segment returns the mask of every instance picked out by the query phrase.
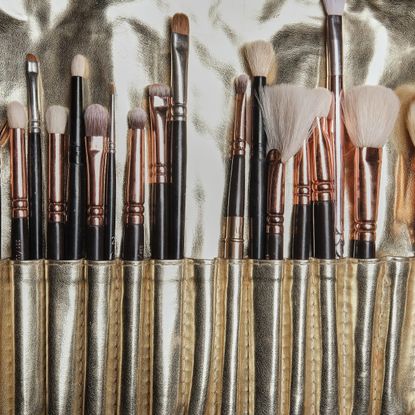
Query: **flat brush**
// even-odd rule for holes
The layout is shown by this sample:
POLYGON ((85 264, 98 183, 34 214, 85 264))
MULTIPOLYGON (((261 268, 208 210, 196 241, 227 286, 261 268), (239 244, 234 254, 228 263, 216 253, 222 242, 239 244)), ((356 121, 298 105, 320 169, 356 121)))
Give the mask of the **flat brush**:
POLYGON ((157 259, 168 259, 168 253, 169 209, 169 189, 171 181, 170 173, 169 150, 169 141, 167 125, 168 113, 170 102, 170 87, 163 85, 155 84, 148 87, 149 98, 150 118, 150 132, 151 152, 150 175, 151 190, 150 201, 151 208, 150 217, 150 245, 152 258, 157 259))
POLYGON ((28 149, 28 158, 29 164, 28 168, 29 174, 29 201, 30 205, 29 220, 30 248, 30 258, 35 260, 43 258, 44 254, 43 219, 42 173, 41 142, 41 122, 39 92, 39 63, 37 57, 31 53, 26 56, 26 72, 28 96, 29 124, 28 149))
POLYGON ((70 111, 69 132, 70 136, 69 143, 69 160, 67 194, 67 221, 65 227, 65 259, 74 260, 84 258, 85 254, 86 220, 86 186, 87 182, 85 150, 85 145, 84 141, 85 133, 83 99, 83 84, 88 72, 88 66, 86 58, 81 55, 77 55, 72 59, 71 70, 71 96, 70 111))
POLYGON ((47 259, 60 260, 64 259, 64 235, 65 213, 64 182, 64 160, 65 136, 68 114, 68 110, 61 106, 50 106, 46 113, 46 124, 49 135, 48 156, 49 156, 48 171, 48 213, 47 236, 47 259))
POLYGON ((26 110, 23 105, 18 102, 12 102, 8 105, 7 112, 9 128, 10 162, 11 207, 11 256, 13 260, 26 260, 30 259, 29 244, 29 212, 27 188, 27 171, 25 141, 25 128, 27 124, 27 115, 26 110))
POLYGON ((145 154, 145 125, 147 121, 147 114, 142 108, 136 108, 128 113, 129 143, 128 147, 126 189, 124 212, 123 249, 123 260, 137 261, 144 259, 144 176, 145 154))
POLYGON ((87 225, 86 229, 87 243, 87 259, 97 261, 106 259, 104 252, 105 222, 104 211, 106 167, 108 143, 107 135, 108 119, 108 110, 99 104, 93 104, 88 106, 85 112, 85 138, 87 169, 87 225))
POLYGON ((243 258, 244 242, 243 236, 244 226, 245 185, 245 159, 246 137, 246 91, 249 79, 247 75, 243 74, 235 80, 235 99, 234 122, 231 152, 231 162, 229 180, 228 193, 224 226, 224 258, 237 259, 243 258))
POLYGON ((187 148, 187 100, 189 36, 189 22, 188 17, 184 14, 178 13, 173 16, 171 24, 171 75, 172 95, 171 118, 169 126, 171 136, 170 151, 171 168, 170 213, 169 250, 169 257, 172 259, 182 259, 184 254, 185 212, 186 186, 187 148))
POLYGON ((353 257, 363 259, 376 258, 376 235, 382 156, 382 148, 386 143, 393 130, 399 112, 400 100, 392 90, 382 86, 359 86, 351 89, 345 93, 343 103, 344 119, 350 139, 355 146, 354 177, 354 226, 352 239, 354 248, 353 257))
POLYGON ((266 206, 266 168, 267 146, 267 138, 265 132, 263 118, 258 100, 259 94, 259 90, 266 85, 268 75, 273 67, 275 69, 275 55, 272 43, 259 40, 246 45, 245 50, 245 55, 253 77, 252 84, 252 125, 251 148, 249 190, 249 203, 250 235, 249 252, 250 258, 257 259, 265 259, 265 228, 266 206))

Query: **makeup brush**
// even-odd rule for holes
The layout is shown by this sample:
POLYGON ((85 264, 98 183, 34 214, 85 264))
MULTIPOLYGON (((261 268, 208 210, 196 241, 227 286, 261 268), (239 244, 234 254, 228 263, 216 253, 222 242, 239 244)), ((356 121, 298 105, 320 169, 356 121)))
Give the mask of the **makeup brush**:
POLYGON ((11 214, 12 218, 11 229, 11 256, 13 260, 27 260, 30 258, 29 251, 29 234, 28 223, 29 213, 27 187, 27 172, 25 142, 25 130, 27 123, 27 115, 26 110, 22 104, 18 102, 11 102, 7 108, 7 114, 9 129, 10 161, 11 206, 11 214))
POLYGON ((144 177, 145 155, 145 125, 147 121, 147 114, 142 108, 136 108, 128 113, 129 143, 128 147, 127 166, 126 191, 124 209, 123 255, 123 260, 135 261, 142 260, 144 256, 144 177))
POLYGON ((265 227, 266 205, 266 172, 267 140, 264 128, 261 110, 258 102, 259 90, 266 85, 267 77, 273 67, 275 69, 275 56, 273 45, 269 42, 259 40, 254 42, 247 44, 245 48, 245 55, 253 77, 252 84, 252 126, 251 149, 249 189, 250 245, 249 247, 250 257, 254 259, 265 259, 265 227))
POLYGON ((46 113, 46 124, 49 135, 49 142, 48 153, 49 157, 48 170, 48 214, 47 237, 47 259, 62 260, 64 257, 64 234, 65 212, 64 185, 64 160, 65 136, 68 114, 68 110, 64 107, 55 105, 49 107, 46 113))
POLYGON ((329 128, 334 140, 334 157, 335 179, 335 231, 336 257, 340 258, 344 256, 344 158, 343 154, 344 144, 344 129, 341 104, 341 98, 343 87, 343 50, 342 27, 342 16, 344 11, 346 0, 323 0, 327 16, 326 41, 327 69, 327 88, 332 91, 334 96, 333 103, 333 112, 329 122, 329 128))
POLYGON ((104 253, 105 222, 104 213, 105 185, 108 142, 107 136, 108 118, 109 116, 106 108, 98 104, 93 104, 88 106, 85 112, 85 131, 86 135, 85 140, 86 149, 87 183, 87 259, 97 261, 106 259, 104 253))
POLYGON ((246 137, 246 91, 249 80, 248 75, 242 74, 235 81, 235 103, 234 118, 233 135, 231 147, 231 160, 226 210, 224 234, 224 258, 237 259, 243 258, 244 242, 243 236, 244 226, 245 185, 245 159, 246 137))
POLYGON ((376 237, 377 217, 382 157, 382 148, 386 143, 393 130, 398 114, 401 102, 392 90, 382 86, 358 86, 347 91, 344 95, 343 107, 345 124, 351 140, 355 146, 354 179, 354 229, 353 233, 354 249, 354 258, 368 259, 376 257, 376 237))
MULTIPOLYGON (((412 101, 409 105, 407 112, 406 119, 406 126, 410 136, 413 145, 415 146, 415 101, 412 101)), ((413 250, 415 249, 415 224, 413 220, 407 220, 408 224, 408 228, 411 242, 413 250)), ((414 163, 412 160, 412 169, 414 169, 414 163)), ((413 180, 408 182, 413 184, 413 180)), ((404 109, 401 107, 401 111, 404 109)))
POLYGON ((151 235, 150 240, 151 254, 153 259, 168 259, 169 201, 169 187, 171 182, 169 156, 169 142, 167 125, 168 113, 170 102, 170 87, 163 85, 155 84, 148 87, 149 98, 150 118, 150 132, 151 152, 150 175, 151 191, 150 200, 151 208, 150 219, 151 235))
POLYGON ((105 240, 104 244, 105 256, 106 260, 113 260, 115 256, 115 219, 116 211, 115 213, 116 199, 116 168, 115 151, 116 147, 115 142, 115 85, 111 82, 110 89, 110 114, 109 141, 106 174, 106 189, 105 196, 106 200, 105 205, 105 240))
POLYGON ((171 120, 169 124, 171 138, 170 149, 171 171, 170 213, 169 252, 170 259, 182 259, 184 254, 186 180, 187 150, 187 99, 189 36, 189 22, 188 17, 184 14, 178 13, 173 16, 171 24, 171 75, 172 95, 171 120))
POLYGON ((28 146, 29 200, 30 205, 29 218, 30 252, 30 258, 36 260, 44 257, 43 219, 42 173, 41 142, 41 121, 39 91, 39 63, 37 57, 31 53, 26 56, 26 71, 28 98, 29 126, 28 146))
POLYGON ((71 95, 70 114, 69 131, 70 135, 69 144, 69 160, 67 194, 67 221, 65 227, 65 258, 69 260, 74 260, 84 258, 85 253, 86 202, 86 170, 85 147, 84 141, 85 131, 83 112, 83 84, 88 72, 88 64, 86 58, 81 55, 77 55, 72 59, 71 70, 71 95))

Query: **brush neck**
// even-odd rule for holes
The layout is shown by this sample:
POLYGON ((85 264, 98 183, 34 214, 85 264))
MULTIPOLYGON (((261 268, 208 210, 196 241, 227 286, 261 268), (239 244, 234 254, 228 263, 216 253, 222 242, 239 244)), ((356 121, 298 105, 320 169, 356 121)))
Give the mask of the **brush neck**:
POLYGON ((264 125, 259 99, 260 90, 266 85, 266 77, 260 76, 253 78, 252 87, 252 97, 253 95, 252 104, 252 155, 254 155, 260 159, 266 159, 267 136, 266 138, 264 125))
POLYGON ((343 76, 343 51, 342 28, 342 16, 336 15, 329 15, 327 18, 327 52, 329 63, 329 67, 331 76, 343 76))
POLYGON ((83 78, 78 76, 72 76, 71 81, 70 127, 70 162, 77 164, 85 164, 85 151, 84 142, 85 130, 83 112, 83 78))

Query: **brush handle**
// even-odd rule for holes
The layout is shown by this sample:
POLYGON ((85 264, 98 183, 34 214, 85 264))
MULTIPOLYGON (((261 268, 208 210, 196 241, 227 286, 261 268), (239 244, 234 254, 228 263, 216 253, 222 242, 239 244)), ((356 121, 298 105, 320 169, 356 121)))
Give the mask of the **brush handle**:
POLYGON ((168 203, 168 191, 170 184, 164 183, 153 183, 151 190, 151 236, 150 240, 151 248, 151 254, 153 259, 168 259, 168 203))
POLYGON ((171 142, 171 152, 170 156, 171 164, 171 172, 172 178, 170 200, 170 224, 169 247, 169 257, 172 259, 183 259, 184 253, 185 210, 186 190, 187 143, 187 130, 186 121, 180 120, 175 120, 170 122, 171 142))
POLYGON ((85 133, 83 114, 82 77, 71 77, 71 95, 70 128, 69 163, 67 205, 67 219, 65 227, 65 258, 69 260, 74 260, 84 258, 85 254, 86 203, 86 180, 87 174, 86 169, 84 137, 85 133))
POLYGON ((143 260, 144 256, 144 224, 124 224, 123 249, 123 259, 129 261, 138 261, 143 260))
POLYGON ((376 258, 376 245, 374 241, 369 241, 355 240, 353 244, 353 258, 360 259, 372 259, 376 258))
POLYGON ((62 260, 64 257, 64 224, 61 222, 48 222, 47 233, 47 255, 48 259, 55 260, 62 260))
POLYGON ((272 260, 282 260, 283 258, 283 234, 267 233, 266 236, 266 258, 272 260))
POLYGON ((12 259, 20 261, 30 259, 29 246, 29 229, 28 218, 12 218, 11 229, 11 249, 12 259))
POLYGON ((115 219, 116 197, 116 177, 115 154, 116 153, 112 152, 108 154, 107 165, 106 190, 105 215, 105 230, 104 255, 107 260, 113 260, 115 256, 115 219))
POLYGON ((311 241, 312 210, 310 204, 295 204, 293 207, 293 224, 292 247, 292 259, 303 260, 309 259, 310 255, 311 241))
POLYGON ((101 261, 105 260, 104 251, 104 244, 105 226, 95 226, 87 225, 87 259, 93 261, 101 261))
POLYGON ((333 201, 321 201, 313 203, 314 241, 314 257, 320 259, 335 259, 335 230, 334 226, 335 210, 335 205, 333 201))
POLYGON ((232 156, 230 172, 228 193, 227 208, 226 217, 244 217, 245 191, 245 159, 243 155, 239 155, 232 156))

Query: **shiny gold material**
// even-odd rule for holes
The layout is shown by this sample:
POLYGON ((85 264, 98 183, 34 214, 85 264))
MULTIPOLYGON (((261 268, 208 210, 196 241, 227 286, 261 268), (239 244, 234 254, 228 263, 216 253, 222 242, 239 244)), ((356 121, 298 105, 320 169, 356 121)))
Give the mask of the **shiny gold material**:
POLYGON ((130 130, 129 143, 129 150, 127 160, 126 194, 125 201, 124 220, 126 224, 144 224, 144 177, 145 155, 145 129, 138 130, 130 130))
POLYGON ((10 178, 12 207, 12 218, 27 218, 29 214, 28 208, 27 183, 27 169, 25 143, 25 129, 10 129, 10 136, 9 140, 10 146, 10 178))
POLYGON ((244 237, 244 218, 235 216, 233 217, 225 217, 225 229, 224 254, 224 258, 235 259, 243 259, 244 237))
POLYGON ((108 149, 106 137, 98 136, 92 136, 90 137, 85 137, 87 160, 87 224, 90 226, 104 226, 104 212, 106 165, 107 155, 108 149))
POLYGON ((246 94, 244 93, 242 94, 237 94, 235 98, 234 124, 232 143, 231 156, 245 156, 246 138, 246 94))
POLYGON ((379 200, 381 167, 382 159, 382 149, 378 148, 356 148, 355 153, 355 184, 354 207, 354 227, 353 240, 370 241, 375 242, 376 236, 378 205, 379 200))
POLYGON ((294 160, 294 173, 293 171, 294 189, 293 204, 300 205, 309 205, 311 202, 311 191, 310 150, 310 146, 307 140, 303 145, 302 149, 295 155, 294 160))

